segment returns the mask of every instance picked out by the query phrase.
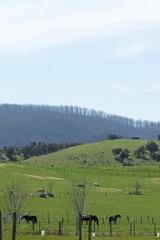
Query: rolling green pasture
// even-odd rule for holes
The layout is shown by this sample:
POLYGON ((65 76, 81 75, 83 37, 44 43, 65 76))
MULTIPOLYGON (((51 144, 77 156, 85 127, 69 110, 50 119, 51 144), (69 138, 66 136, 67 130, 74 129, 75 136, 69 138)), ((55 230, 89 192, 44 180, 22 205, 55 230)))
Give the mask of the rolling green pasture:
MULTIPOLYGON (((34 224, 36 229, 32 230, 32 224, 27 224, 24 220, 17 224, 17 234, 38 234, 41 230, 45 230, 47 234, 54 235, 55 240, 60 239, 62 237, 55 236, 58 232, 59 221, 64 220, 63 231, 64 236, 62 238, 70 240, 75 239, 76 225, 76 221, 68 194, 69 187, 73 181, 80 183, 85 175, 88 182, 91 186, 89 194, 89 201, 95 203, 89 213, 98 216, 100 224, 99 231, 97 227, 94 228, 99 240, 105 236, 109 236, 109 231, 108 216, 118 214, 122 216, 118 221, 117 225, 113 225, 113 236, 125 236, 129 238, 131 222, 132 224, 132 236, 134 231, 133 226, 135 222, 135 228, 136 236, 154 236, 154 223, 156 223, 156 232, 160 232, 160 170, 159 165, 155 166, 132 166, 128 167, 118 166, 84 166, 58 165, 54 164, 54 166, 47 162, 47 164, 36 162, 32 163, 30 162, 8 163, 0 164, 0 199, 3 198, 1 189, 7 184, 10 184, 12 180, 19 181, 23 180, 25 184, 25 188, 28 194, 28 199, 22 210, 22 214, 36 214, 38 219, 38 224, 34 224), (47 193, 49 182, 53 182, 53 188, 54 198, 40 198, 36 192, 39 188, 44 188, 47 193), (129 194, 129 192, 133 192, 136 181, 140 182, 142 195, 137 195, 129 194), (99 183, 99 188, 94 187, 95 182, 99 183), (30 193, 34 193, 34 198, 30 198, 30 193), (128 223, 127 216, 130 218, 128 223)), ((7 235, 11 233, 12 226, 8 217, 8 222, 2 224, 4 237, 5 236, 7 240, 7 235)), ((87 234, 88 226, 83 225, 83 233, 84 239, 87 239, 87 234)), ((17 239, 27 239, 27 236, 18 236, 17 239)), ((52 236, 46 236, 42 239, 52 239, 52 236)), ((34 235, 31 240, 38 239, 34 235)), ((4 217, 3 209, 0 209, 4 217)))
MULTIPOLYGON (((115 140, 98 142, 81 145, 74 147, 73 147, 57 152, 46 155, 31 158, 26 161, 33 163, 49 164, 73 166, 74 165, 81 166, 79 165, 86 166, 108 166, 112 165, 119 166, 122 164, 117 161, 115 161, 115 159, 112 153, 112 149, 117 148, 122 148, 123 150, 126 148, 130 151, 130 155, 129 159, 132 159, 132 165, 159 165, 160 163, 152 160, 149 154, 149 152, 147 152, 146 157, 147 160, 139 159, 135 158, 134 151, 143 145, 144 146, 149 142, 148 140, 144 140, 136 139, 138 140, 130 139, 118 139, 120 140, 115 140)), ((160 141, 155 141, 159 146, 160 148, 160 141)))

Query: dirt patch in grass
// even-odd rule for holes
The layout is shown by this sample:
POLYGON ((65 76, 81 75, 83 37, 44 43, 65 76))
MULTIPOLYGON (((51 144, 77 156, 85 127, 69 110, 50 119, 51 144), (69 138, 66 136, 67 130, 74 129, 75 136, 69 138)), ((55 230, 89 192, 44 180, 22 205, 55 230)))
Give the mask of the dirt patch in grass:
POLYGON ((0 164, 0 167, 4 167, 5 165, 4 164, 0 164))
POLYGON ((149 181, 156 184, 160 184, 160 178, 148 178, 149 181))
POLYGON ((39 179, 46 179, 59 180, 63 180, 63 178, 58 178, 46 176, 45 177, 39 176, 34 175, 24 174, 25 176, 39 179))
POLYGON ((122 192, 122 190, 121 189, 109 188, 96 188, 100 190, 98 191, 108 192, 106 191, 113 192, 122 192))

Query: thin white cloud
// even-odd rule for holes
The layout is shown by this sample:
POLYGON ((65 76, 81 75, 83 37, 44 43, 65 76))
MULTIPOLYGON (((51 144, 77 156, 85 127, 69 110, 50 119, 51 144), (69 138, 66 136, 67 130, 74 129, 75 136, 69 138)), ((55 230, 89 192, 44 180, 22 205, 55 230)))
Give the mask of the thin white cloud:
MULTIPOLYGON (((15 1, 7 0, 0 4, 0 49, 3 50, 29 50, 37 48, 46 47, 67 42, 83 39, 90 37, 105 37, 123 34, 134 31, 151 28, 153 26, 160 23, 160 0, 110 0, 106 1, 102 0, 83 0, 79 1, 73 0, 44 0, 46 1, 38 0, 19 0, 15 1)), ((137 54, 142 50, 142 46, 133 46, 133 47, 128 54, 137 54)))

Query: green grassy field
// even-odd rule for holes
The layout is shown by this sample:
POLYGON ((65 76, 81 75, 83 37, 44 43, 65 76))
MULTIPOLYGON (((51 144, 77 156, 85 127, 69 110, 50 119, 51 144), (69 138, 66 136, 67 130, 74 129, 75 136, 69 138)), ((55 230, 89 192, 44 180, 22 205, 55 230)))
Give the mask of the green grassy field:
MULTIPOLYGON (((88 197, 93 200, 94 204, 93 208, 89 212, 98 216, 100 221, 99 232, 96 226, 95 232, 100 235, 109 235, 108 215, 120 214, 122 218, 118 220, 118 224, 113 227, 113 235, 118 236, 125 235, 129 236, 130 230, 130 223, 135 223, 137 235, 152 236, 154 235, 154 226, 153 221, 156 222, 156 232, 160 232, 160 215, 159 211, 160 187, 160 169, 154 166, 148 166, 122 167, 118 166, 110 167, 81 167, 76 166, 72 167, 68 166, 54 166, 23 163, 11 164, 9 163, 0 165, 0 177, 1 187, 10 183, 13 179, 18 181, 24 179, 26 190, 28 193, 28 200, 24 206, 22 213, 36 214, 38 218, 38 223, 32 231, 32 224, 26 224, 24 220, 19 224, 17 224, 17 233, 28 233, 32 234, 40 230, 44 230, 49 234, 58 232, 58 225, 62 218, 64 219, 64 224, 63 233, 75 234, 76 228, 74 213, 68 195, 68 187, 75 178, 77 182, 81 182, 83 176, 87 176, 87 180, 91 185, 91 190, 88 197), (40 198, 36 193, 37 189, 44 188, 47 192, 47 187, 51 180, 54 184, 53 191, 56 197, 52 198, 40 198), (142 195, 131 195, 128 193, 134 191, 134 187, 136 180, 142 185, 142 195), (94 188, 94 182, 98 182, 100 186, 99 188, 94 188), (30 199, 29 195, 30 193, 34 193, 35 197, 30 199), (127 217, 129 215, 129 222, 128 224, 127 217)), ((12 227, 10 223, 3 224, 3 230, 6 234, 10 232, 12 227)), ((87 235, 88 227, 84 225, 83 228, 83 233, 87 235)), ((132 227, 132 235, 133 233, 133 225, 132 227)))
MULTIPOLYGON (((89 201, 93 202, 94 204, 89 213, 98 216, 100 224, 99 229, 95 226, 96 237, 100 240, 105 238, 109 239, 109 229, 108 216, 118 214, 123 218, 119 219, 117 225, 113 225, 113 237, 120 239, 128 239, 130 235, 130 228, 132 237, 135 231, 137 237, 134 239, 141 239, 146 236, 148 240, 153 237, 155 233, 160 232, 160 208, 159 204, 160 194, 160 166, 158 162, 148 161, 144 161, 141 163, 139 159, 135 159, 136 166, 120 166, 118 162, 114 160, 110 150, 116 147, 127 148, 132 152, 141 145, 144 145, 148 142, 144 140, 116 140, 83 145, 61 151, 50 155, 42 156, 26 161, 14 163, 0 163, 0 200, 3 198, 2 193, 2 188, 13 181, 24 181, 24 185, 28 195, 27 201, 23 207, 22 214, 37 214, 38 221, 33 231, 31 223, 27 224, 24 220, 17 224, 17 239, 27 239, 27 234, 32 235, 32 240, 37 239, 35 235, 44 230, 48 236, 42 236, 43 239, 62 239, 66 240, 79 239, 75 236, 76 230, 76 220, 73 209, 68 195, 69 187, 73 181, 80 183, 85 175, 88 183, 91 186, 89 194, 89 201), (53 189, 54 197, 40 198, 36 193, 39 188, 44 188, 47 193, 49 183, 53 183, 53 189), (136 180, 142 187, 141 189, 142 195, 129 194, 129 192, 134 192, 136 180), (57 236, 59 223, 63 219, 63 231, 64 236, 57 236), (91 166, 96 159, 100 166, 91 166), (95 181, 100 184, 99 188, 94 186, 95 181), (85 158, 87 162, 83 167, 82 162, 85 158), (30 198, 30 193, 34 193, 34 198, 30 198)), ((8 236, 12 230, 12 225, 8 217, 6 223, 2 223, 4 239, 9 239, 8 236)), ((88 226, 83 225, 82 229, 83 235, 83 239, 87 239, 88 226)), ((2 216, 6 216, 1 205, 2 216)), ((94 226, 92 226, 92 233, 94 230, 94 226)))

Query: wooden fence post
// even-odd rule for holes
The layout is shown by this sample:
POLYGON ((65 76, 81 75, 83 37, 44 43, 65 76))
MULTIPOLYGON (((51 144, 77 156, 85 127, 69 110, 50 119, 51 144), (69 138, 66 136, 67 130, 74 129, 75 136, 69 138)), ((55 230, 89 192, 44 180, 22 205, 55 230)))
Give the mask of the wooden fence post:
POLYGON ((13 212, 13 223, 12 236, 12 240, 15 240, 16 232, 16 212, 13 212))
POLYGON ((2 223, 1 210, 0 213, 0 240, 2 240, 2 223))
POLYGON ((62 235, 61 222, 59 222, 59 235, 62 235))
POLYGON ((91 215, 89 215, 89 221, 88 234, 88 240, 91 240, 91 226, 92 222, 91 215))
POLYGON ((48 214, 48 224, 50 224, 50 220, 49 211, 48 214))
POLYGON ((39 222, 39 234, 41 232, 40 221, 39 222))
POLYGON ((62 230, 63 229, 64 219, 63 217, 61 222, 62 226, 62 230))
POLYGON ((130 223, 130 237, 132 233, 132 223, 130 223))
POLYGON ((134 222, 134 237, 135 235, 135 220, 134 222))
POLYGON ((112 236, 112 222, 110 220, 110 236, 112 236))
POLYGON ((156 223, 154 223, 154 236, 156 236, 156 223))

